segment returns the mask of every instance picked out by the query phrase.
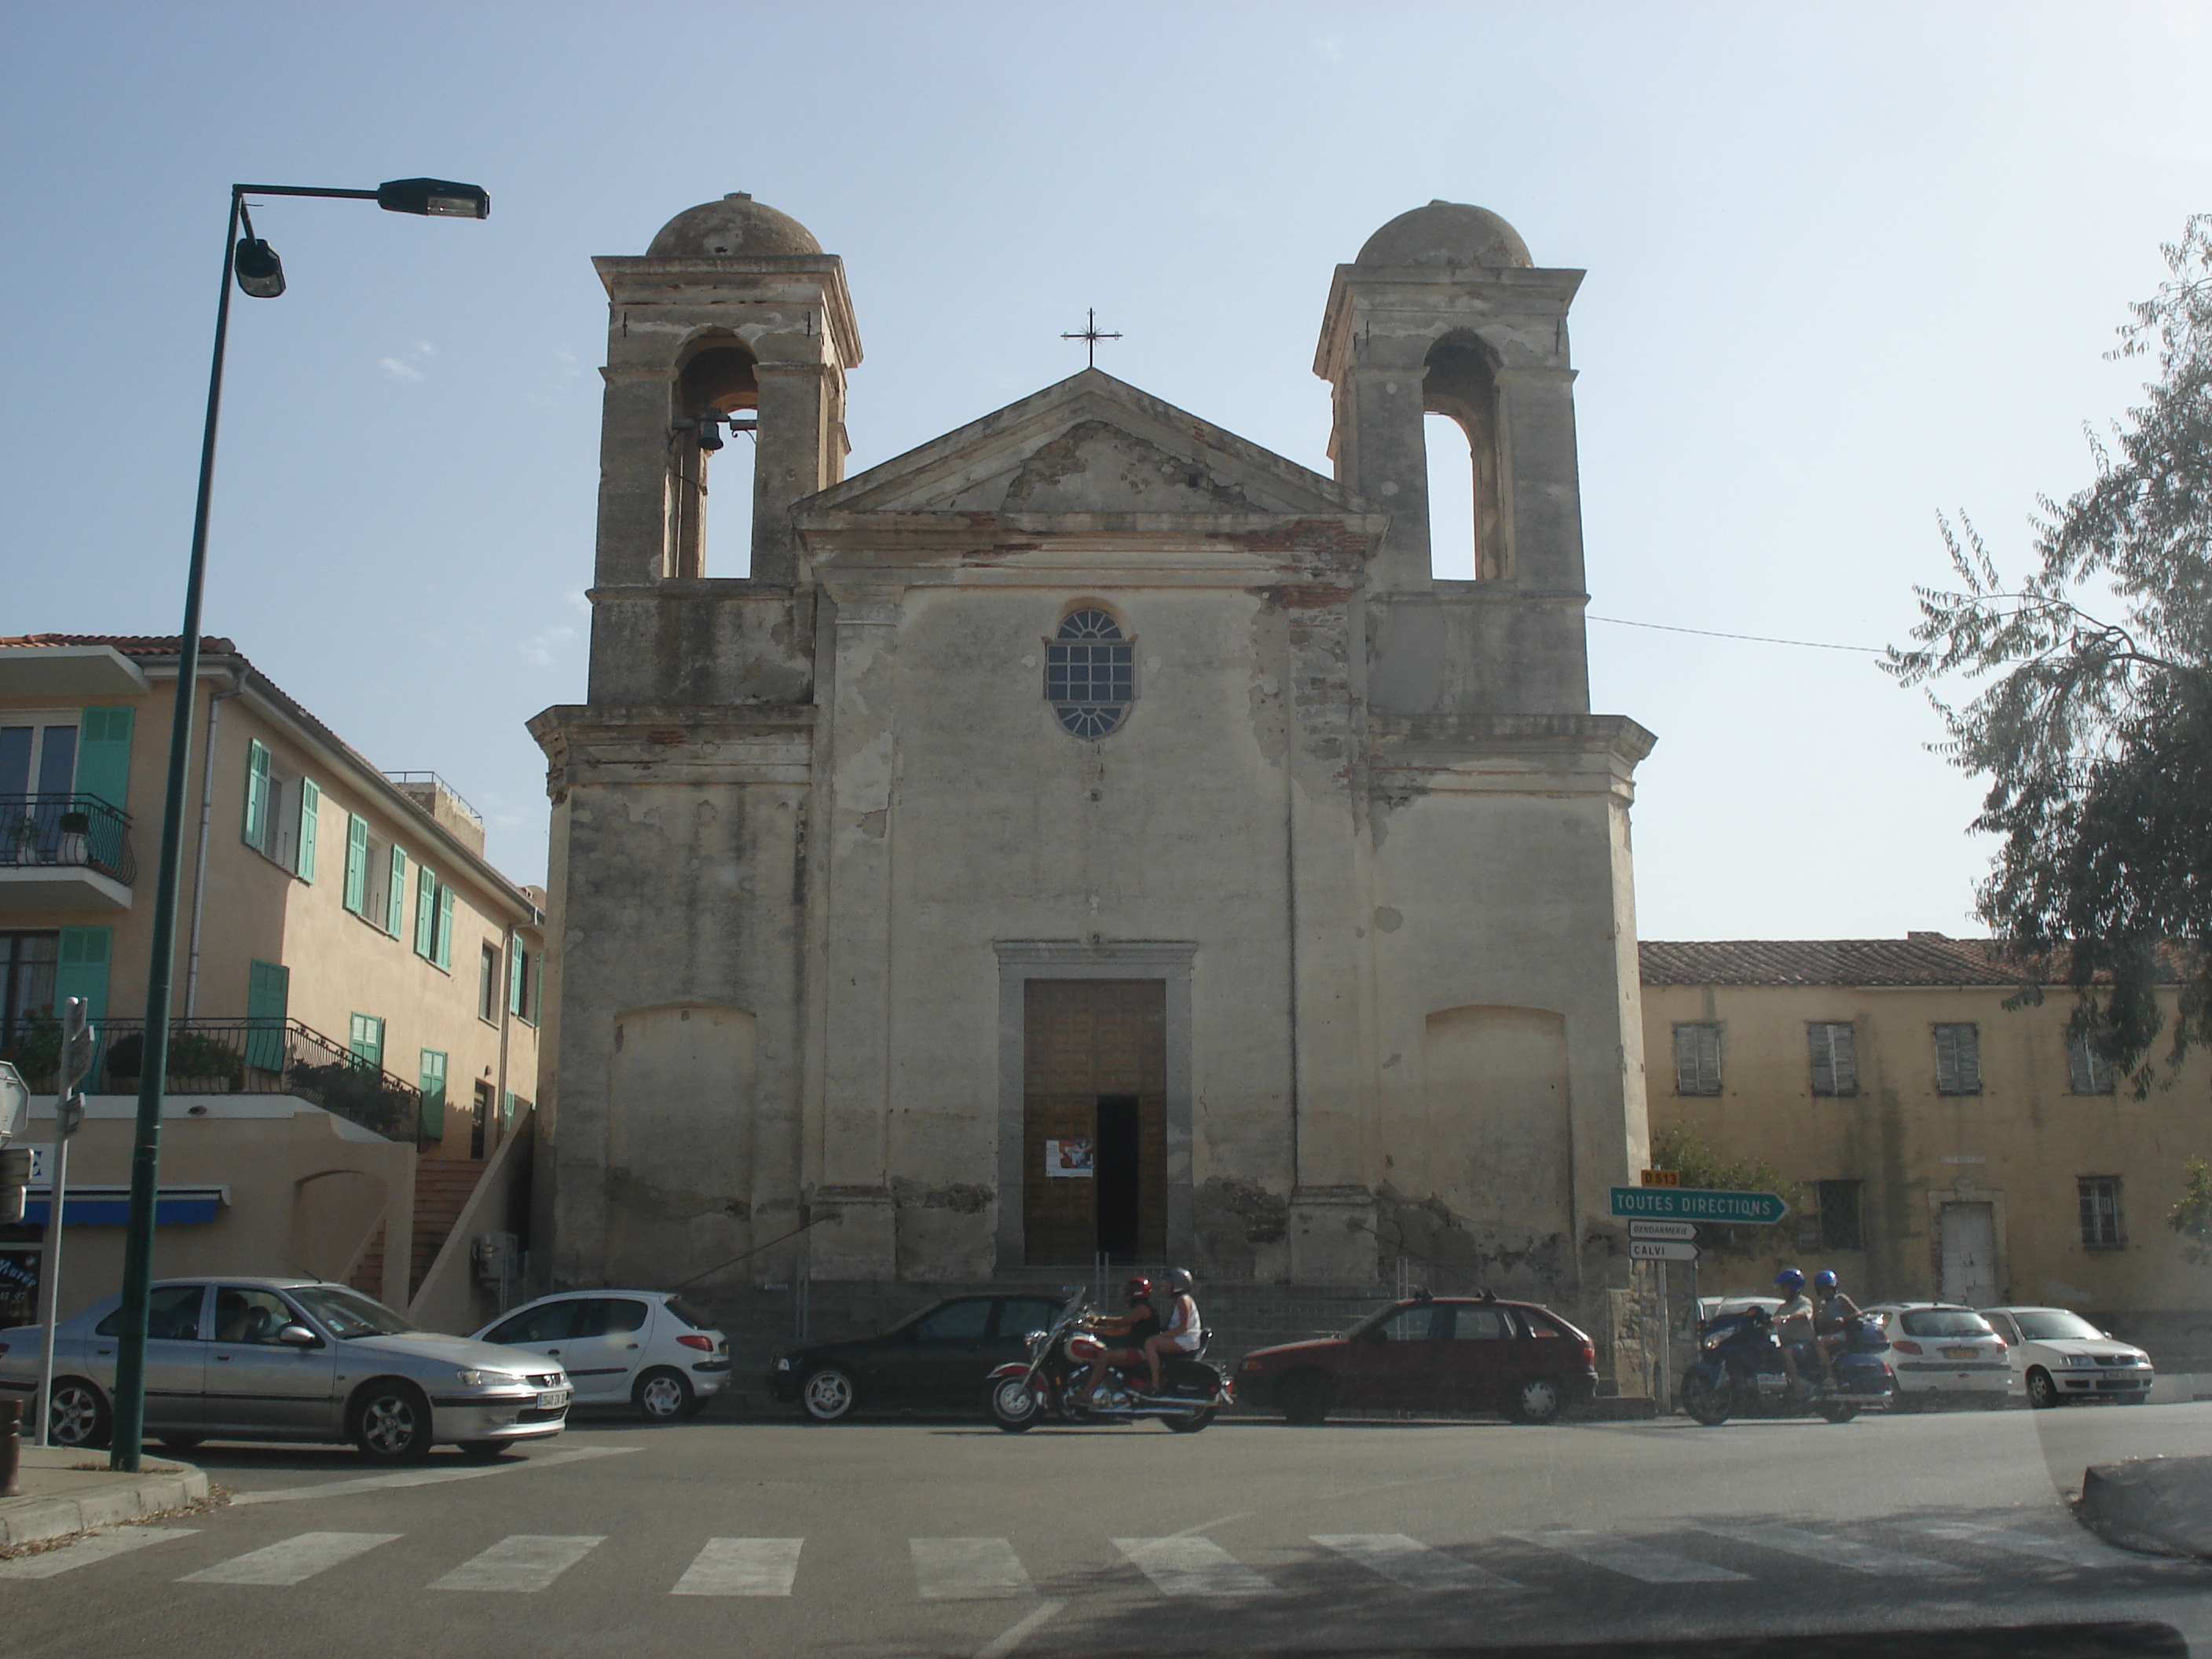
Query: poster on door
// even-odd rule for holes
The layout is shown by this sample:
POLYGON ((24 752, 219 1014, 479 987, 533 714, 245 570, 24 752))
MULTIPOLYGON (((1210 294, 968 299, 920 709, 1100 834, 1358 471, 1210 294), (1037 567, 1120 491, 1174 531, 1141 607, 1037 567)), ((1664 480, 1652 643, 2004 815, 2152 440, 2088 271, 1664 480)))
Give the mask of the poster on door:
POLYGON ((1089 1138, 1049 1139, 1044 1140, 1046 1174, 1050 1178, 1091 1179, 1093 1173, 1093 1143, 1089 1138))

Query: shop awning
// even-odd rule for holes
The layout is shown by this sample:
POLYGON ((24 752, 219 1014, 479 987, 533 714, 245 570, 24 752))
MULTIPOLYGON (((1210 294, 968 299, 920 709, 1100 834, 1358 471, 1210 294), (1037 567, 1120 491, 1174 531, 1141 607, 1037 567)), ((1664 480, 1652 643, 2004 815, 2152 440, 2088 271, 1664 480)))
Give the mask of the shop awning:
MULTIPOLYGON (((183 1225, 212 1224, 220 1207, 228 1204, 228 1188, 222 1186, 164 1185, 158 1189, 155 1211, 156 1225, 183 1225)), ((70 1186, 64 1199, 64 1225, 123 1226, 128 1222, 129 1189, 125 1186, 70 1186)), ((25 1225, 44 1226, 51 1211, 51 1191, 33 1190, 27 1194, 23 1220, 25 1225)))

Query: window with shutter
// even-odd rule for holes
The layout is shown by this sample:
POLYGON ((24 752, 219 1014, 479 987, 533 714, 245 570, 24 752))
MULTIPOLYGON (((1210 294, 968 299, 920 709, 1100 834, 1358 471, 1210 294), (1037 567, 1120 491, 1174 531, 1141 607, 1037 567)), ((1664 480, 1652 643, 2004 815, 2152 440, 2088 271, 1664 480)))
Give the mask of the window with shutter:
POLYGON ((2120 1206, 2121 1181, 2117 1177, 2082 1177, 2077 1181, 2081 1234, 2083 1246, 2094 1249, 2118 1248, 2124 1243, 2120 1206))
POLYGON ((438 1142, 443 1139, 447 1060, 447 1054, 425 1048, 421 1051, 419 1084, 422 1097, 420 1136, 424 1143, 438 1142))
POLYGON ((357 915, 364 915, 366 884, 368 870, 368 827, 366 820, 357 815, 348 813, 348 833, 343 901, 345 908, 357 915))
POLYGON ((1850 1097, 1857 1093, 1857 1082, 1854 1025, 1848 1022, 1810 1022, 1808 1028, 1812 1092, 1816 1096, 1850 1097))
POLYGON ((383 1051, 385 1024, 383 1017, 356 1012, 351 1015, 349 1048, 353 1058, 367 1066, 380 1068, 383 1051))
POLYGON ((257 739, 249 739, 242 829, 242 841, 257 850, 266 852, 269 845, 269 807, 270 756, 267 748, 257 739))
POLYGON ((1933 1027, 1936 1062, 1936 1086, 1938 1094, 1961 1096, 1980 1094, 1982 1087, 1978 1060, 1978 1026, 1970 1023, 1936 1024, 1933 1027))
POLYGON ((1863 1182, 1856 1180, 1821 1181, 1815 1183, 1819 1248, 1827 1251, 1858 1251, 1863 1248, 1861 1216, 1863 1182))
POLYGON ((402 937, 404 920, 405 875, 408 860, 403 849, 395 845, 389 848, 388 866, 388 882, 383 924, 385 930, 396 939, 402 937))
POLYGON ((454 893, 451 887, 441 883, 439 887, 434 964, 442 969, 450 969, 453 929, 454 893))
POLYGON ((2110 1062, 2096 1051, 2088 1033, 2070 1035, 2067 1042, 2070 1092, 2078 1095, 2104 1095, 2115 1093, 2115 1072, 2110 1062))
POLYGON ((509 965, 507 1007, 510 1014, 518 1018, 525 1017, 527 1006, 528 953, 518 945, 511 952, 509 965))
POLYGON ((129 706, 86 707, 80 720, 75 781, 75 793, 94 797, 120 811, 127 810, 127 791, 134 719, 134 708, 129 706))
POLYGON ((434 955, 438 881, 427 866, 417 866, 414 951, 420 956, 430 960, 434 955))
POLYGON ((319 814, 320 790, 312 779, 302 778, 301 784, 297 843, 298 850, 296 873, 301 881, 312 884, 315 878, 315 862, 319 814))
POLYGON ((1680 1023, 1674 1026, 1677 1094, 1689 1096, 1718 1096, 1721 1092, 1721 1026, 1716 1023, 1680 1023))
POLYGON ((287 1048, 284 1028, 289 1011, 289 969, 281 964, 252 959, 249 963, 246 1013, 249 1024, 245 1046, 246 1064, 270 1073, 282 1073, 285 1068, 287 1048))
POLYGON ((88 1018, 96 1023, 105 1018, 113 932, 111 927, 64 927, 59 929, 52 995, 58 1009, 70 997, 82 998, 88 1005, 88 1018))

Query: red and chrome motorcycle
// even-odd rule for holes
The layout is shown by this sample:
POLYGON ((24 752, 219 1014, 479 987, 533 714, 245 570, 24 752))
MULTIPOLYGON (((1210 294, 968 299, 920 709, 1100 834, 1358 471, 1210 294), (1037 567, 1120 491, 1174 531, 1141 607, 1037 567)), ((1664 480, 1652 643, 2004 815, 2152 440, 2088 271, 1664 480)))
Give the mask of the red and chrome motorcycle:
POLYGON ((990 1373, 987 1384, 987 1413, 1001 1431, 1021 1433, 1049 1415, 1071 1424, 1116 1423, 1156 1419, 1177 1433, 1197 1432, 1210 1425, 1220 1408, 1233 1403, 1233 1386, 1218 1368, 1203 1361, 1207 1331, 1197 1352, 1165 1357, 1158 1394, 1132 1389, 1131 1376, 1118 1366, 1107 1367, 1097 1398, 1091 1395, 1086 1385, 1091 1364, 1107 1348, 1085 1325, 1091 1312, 1081 1291, 1076 1291, 1048 1330, 1029 1333, 1030 1360, 1002 1365, 990 1373))

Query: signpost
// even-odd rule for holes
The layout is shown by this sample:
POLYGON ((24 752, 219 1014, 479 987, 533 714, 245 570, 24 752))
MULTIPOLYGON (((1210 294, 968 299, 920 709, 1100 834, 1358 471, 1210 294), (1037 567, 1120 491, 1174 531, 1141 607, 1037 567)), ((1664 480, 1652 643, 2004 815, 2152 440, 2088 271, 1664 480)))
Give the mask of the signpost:
POLYGON ((1658 1240, 1693 1243, 1697 1237, 1696 1226, 1692 1223, 1663 1220, 1632 1220, 1627 1231, 1631 1239, 1658 1240))
POLYGON ((1633 1219, 1668 1219, 1732 1224, 1773 1224, 1790 1213, 1790 1206, 1778 1194, 1679 1188, 1614 1187, 1610 1188, 1611 1214, 1616 1218, 1633 1219))
POLYGON ((1685 1243, 1632 1239, 1628 1248, 1631 1260, 1650 1261, 1663 1264, 1674 1261, 1693 1263, 1698 1260, 1699 1252, 1694 1244, 1685 1243))
POLYGON ((48 1211, 40 1268, 40 1291, 44 1304, 40 1389, 34 1399, 39 1418, 37 1445, 47 1447, 52 1413, 50 1405, 59 1298, 59 1271, 70 1139, 83 1120, 85 1103, 79 1084, 91 1073, 95 1041, 85 998, 67 999, 63 1018, 63 1042, 58 1066, 53 1165, 48 1188, 48 1211))

